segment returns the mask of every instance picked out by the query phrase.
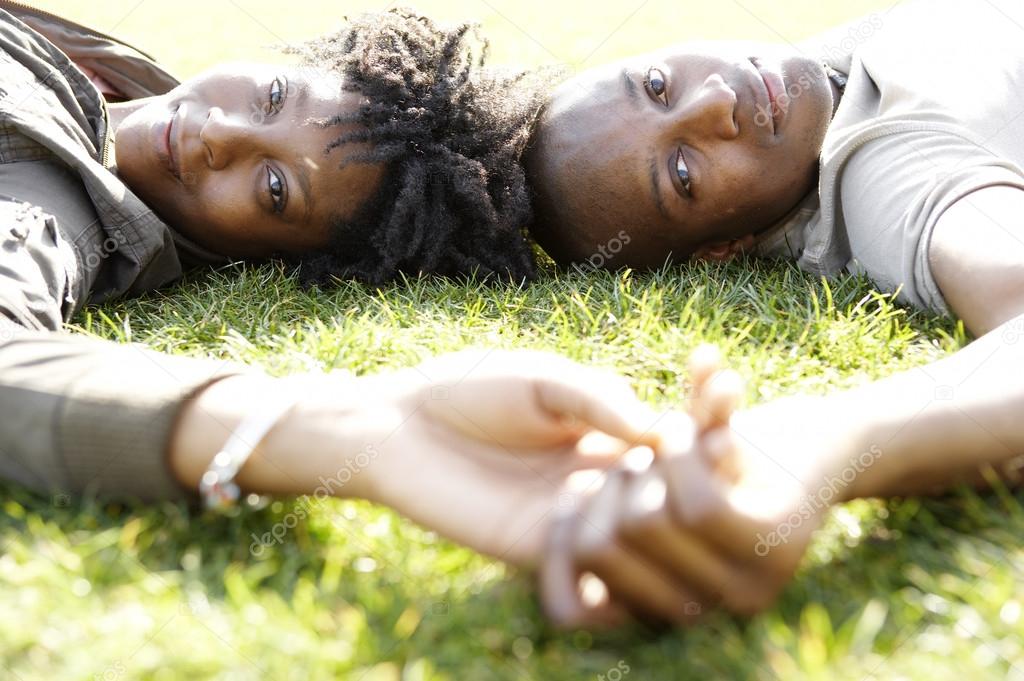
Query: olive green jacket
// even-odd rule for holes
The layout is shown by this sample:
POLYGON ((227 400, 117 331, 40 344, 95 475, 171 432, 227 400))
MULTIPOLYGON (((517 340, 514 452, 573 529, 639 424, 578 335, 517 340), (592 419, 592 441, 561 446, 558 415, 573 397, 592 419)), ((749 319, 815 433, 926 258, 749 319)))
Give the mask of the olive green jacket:
POLYGON ((178 82, 145 54, 120 41, 39 10, 0 0, 0 477, 54 493, 93 493, 151 499, 195 496, 172 478, 164 460, 170 433, 183 401, 214 380, 250 369, 221 361, 167 356, 136 345, 117 344, 62 332, 62 326, 84 305, 153 289, 177 280, 185 269, 229 262, 191 242, 163 222, 115 176, 113 144, 104 98, 75 62, 95 72, 131 98, 163 94, 178 82))

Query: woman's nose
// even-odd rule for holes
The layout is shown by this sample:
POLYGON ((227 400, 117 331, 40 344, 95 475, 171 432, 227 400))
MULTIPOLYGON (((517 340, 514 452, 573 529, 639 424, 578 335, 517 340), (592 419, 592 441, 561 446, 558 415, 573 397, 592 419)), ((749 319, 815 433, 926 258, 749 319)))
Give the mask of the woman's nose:
POLYGON ((251 123, 246 116, 241 116, 225 113, 220 107, 210 107, 206 120, 200 130, 200 139, 209 151, 208 164, 212 170, 219 170, 229 165, 241 154, 248 152, 255 140, 251 123))

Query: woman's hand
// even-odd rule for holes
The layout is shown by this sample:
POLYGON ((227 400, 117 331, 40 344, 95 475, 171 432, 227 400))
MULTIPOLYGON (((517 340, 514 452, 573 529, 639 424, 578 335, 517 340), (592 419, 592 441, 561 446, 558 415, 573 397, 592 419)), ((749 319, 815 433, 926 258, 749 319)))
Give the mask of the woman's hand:
POLYGON ((212 384, 185 407, 170 447, 170 465, 182 483, 193 490, 209 461, 244 415, 286 382, 298 384, 304 397, 268 434, 239 473, 238 482, 244 491, 274 494, 326 494, 364 498, 383 503, 451 539, 516 564, 536 564, 567 476, 583 471, 595 477, 633 446, 654 444, 657 415, 640 403, 624 379, 611 373, 588 368, 552 354, 533 352, 467 351, 435 358, 411 369, 359 378, 336 374, 306 374, 276 380, 262 375, 230 377, 212 384))
POLYGON ((470 351, 435 358, 413 369, 380 378, 376 393, 396 410, 393 430, 380 436, 381 457, 372 464, 372 498, 460 543, 518 565, 536 564, 568 476, 581 473, 595 477, 616 462, 629 448, 657 443, 653 429, 659 417, 640 402, 622 377, 582 366, 556 355, 533 352, 470 351))
POLYGON ((321 488, 332 494, 363 497, 384 504, 455 541, 515 564, 537 564, 543 541, 568 475, 589 470, 593 476, 609 467, 629 448, 657 442, 653 432, 658 416, 640 402, 621 376, 588 368, 555 355, 533 352, 467 351, 432 359, 411 369, 354 379, 327 375, 288 378, 306 383, 307 396, 268 436, 238 477, 246 490, 309 493, 321 488))
POLYGON ((827 507, 847 497, 854 467, 872 463, 863 456, 848 457, 846 443, 824 399, 785 399, 729 417, 738 400, 742 384, 735 375, 717 371, 717 355, 702 350, 691 366, 695 387, 690 416, 676 414, 659 424, 660 444, 657 458, 645 460, 635 456, 580 493, 576 511, 561 513, 552 531, 541 572, 541 590, 546 610, 556 623, 565 627, 604 626, 620 622, 626 614, 680 624, 691 623, 711 607, 719 605, 737 613, 752 614, 767 607, 793 575, 827 507))

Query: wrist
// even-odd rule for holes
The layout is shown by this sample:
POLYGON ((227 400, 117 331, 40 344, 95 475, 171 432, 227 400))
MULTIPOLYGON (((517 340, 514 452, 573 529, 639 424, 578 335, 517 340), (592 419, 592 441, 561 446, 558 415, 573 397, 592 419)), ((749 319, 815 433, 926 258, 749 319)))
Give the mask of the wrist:
POLYGON ((184 404, 169 445, 169 465, 180 483, 194 490, 213 458, 244 418, 270 396, 284 389, 283 381, 299 382, 303 397, 268 432, 239 471, 235 480, 244 493, 277 494, 311 494, 371 498, 374 494, 373 476, 388 426, 397 427, 397 418, 384 402, 381 390, 371 385, 380 381, 327 374, 302 375, 279 379, 255 373, 224 378, 208 386, 184 404))
POLYGON ((401 398, 400 384, 393 373, 356 378, 322 375, 310 377, 307 397, 303 399, 267 442, 267 461, 279 463, 302 456, 303 460, 296 473, 304 489, 301 493, 379 501, 380 480, 395 455, 398 437, 393 437, 409 416, 401 398))
POLYGON ((880 455, 880 449, 872 444, 863 422, 858 417, 850 395, 842 392, 829 396, 791 396, 754 409, 764 409, 758 420, 769 428, 776 430, 776 438, 780 445, 776 451, 781 458, 775 464, 784 468, 795 478, 801 481, 803 495, 819 505, 830 506, 861 496, 862 477, 866 475, 880 455))
POLYGON ((822 408, 817 415, 819 422, 825 425, 831 444, 824 449, 828 453, 823 458, 823 469, 828 484, 837 490, 836 504, 859 498, 868 498, 882 495, 882 482, 888 475, 896 458, 891 449, 886 427, 875 416, 875 408, 860 391, 854 390, 816 399, 822 408))

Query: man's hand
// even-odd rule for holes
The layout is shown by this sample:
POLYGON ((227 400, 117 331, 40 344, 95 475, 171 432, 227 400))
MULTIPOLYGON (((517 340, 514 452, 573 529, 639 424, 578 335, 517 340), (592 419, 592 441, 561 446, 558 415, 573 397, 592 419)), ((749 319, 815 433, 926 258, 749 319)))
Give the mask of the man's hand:
POLYGON ((690 367, 695 383, 690 415, 674 414, 660 422, 658 456, 645 461, 636 455, 578 493, 577 509, 558 514, 541 571, 541 591, 547 613, 563 627, 596 627, 619 623, 628 612, 645 619, 690 624, 710 608, 718 605, 745 615, 767 608, 794 573, 827 507, 847 496, 842 468, 846 445, 818 400, 783 400, 730 416, 743 388, 737 376, 717 371, 717 355, 704 350, 696 355, 690 367))

